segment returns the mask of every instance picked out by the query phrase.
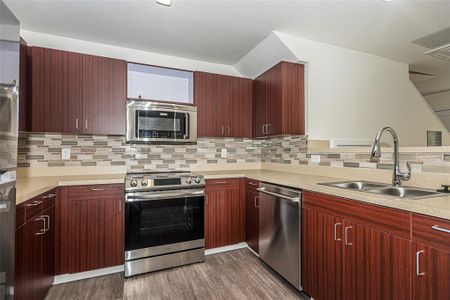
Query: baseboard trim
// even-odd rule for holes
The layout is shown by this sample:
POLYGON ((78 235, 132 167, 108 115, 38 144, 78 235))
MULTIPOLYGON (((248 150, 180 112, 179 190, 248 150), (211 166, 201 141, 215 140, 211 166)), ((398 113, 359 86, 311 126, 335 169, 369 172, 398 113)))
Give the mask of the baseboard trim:
POLYGON ((222 247, 214 248, 205 250, 205 255, 210 255, 225 252, 231 251, 244 248, 248 248, 248 246, 246 242, 242 242, 242 243, 235 244, 222 247))
POLYGON ((105 268, 82 272, 70 274, 64 274, 55 276, 53 281, 53 285, 64 283, 86 279, 116 273, 123 272, 124 270, 124 265, 119 265, 117 266, 116 266, 105 268))
MULTIPOLYGON (((105 268, 82 272, 70 274, 64 274, 55 276, 53 281, 53 285, 71 282, 91 278, 106 275, 122 272, 124 271, 124 264, 116 266, 105 268)), ((209 255, 221 253, 240 249, 247 248, 254 254, 260 256, 249 248, 247 242, 243 242, 237 244, 221 247, 210 249, 205 250, 205 255, 209 255)))

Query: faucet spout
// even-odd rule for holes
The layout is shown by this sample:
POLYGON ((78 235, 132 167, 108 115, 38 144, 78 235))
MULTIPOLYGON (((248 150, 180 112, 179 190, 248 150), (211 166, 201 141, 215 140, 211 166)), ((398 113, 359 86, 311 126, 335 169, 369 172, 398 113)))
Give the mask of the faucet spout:
POLYGON ((400 170, 399 159, 399 143, 398 136, 395 131, 392 127, 383 127, 377 134, 374 141, 371 151, 371 160, 375 159, 379 159, 381 156, 381 138, 384 132, 389 132, 393 138, 394 146, 393 160, 394 160, 393 174, 392 183, 395 186, 400 186, 403 179, 405 182, 411 178, 411 167, 409 163, 407 163, 408 172, 403 172, 400 170))

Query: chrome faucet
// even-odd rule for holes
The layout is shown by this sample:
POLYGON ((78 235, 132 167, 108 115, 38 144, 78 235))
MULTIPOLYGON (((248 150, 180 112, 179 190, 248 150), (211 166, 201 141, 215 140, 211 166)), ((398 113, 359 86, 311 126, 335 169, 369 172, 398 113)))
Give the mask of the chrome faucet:
POLYGON ((371 160, 375 159, 379 159, 381 156, 381 143, 380 141, 383 133, 386 131, 390 132, 393 138, 394 144, 394 158, 393 156, 394 162, 392 183, 393 186, 400 186, 403 179, 405 182, 411 178, 411 167, 409 162, 407 162, 407 166, 408 170, 407 172, 401 172, 399 162, 399 146, 398 137, 394 129, 390 127, 385 127, 379 131, 376 136, 372 147, 371 154, 371 160))

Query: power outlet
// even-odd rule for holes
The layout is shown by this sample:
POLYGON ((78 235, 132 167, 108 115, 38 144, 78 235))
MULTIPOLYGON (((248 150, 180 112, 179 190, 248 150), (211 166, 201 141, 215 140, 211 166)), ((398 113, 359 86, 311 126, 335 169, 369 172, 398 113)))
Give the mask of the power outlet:
POLYGON ((321 159, 320 155, 311 155, 311 163, 320 163, 321 159))
POLYGON ((221 158, 227 158, 227 149, 222 149, 221 152, 221 158))
POLYGON ((71 154, 71 150, 68 148, 63 148, 61 152, 61 159, 64 160, 70 160, 71 154))

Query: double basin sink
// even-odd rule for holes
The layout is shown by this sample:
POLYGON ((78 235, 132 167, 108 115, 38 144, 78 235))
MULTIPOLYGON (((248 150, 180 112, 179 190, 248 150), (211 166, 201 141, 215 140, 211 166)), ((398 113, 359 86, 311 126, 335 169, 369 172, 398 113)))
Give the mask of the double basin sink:
POLYGON ((391 196, 408 199, 415 200, 431 197, 440 196, 444 194, 437 192, 433 190, 414 188, 406 187, 398 187, 380 183, 369 182, 365 181, 343 181, 341 182, 319 183, 321 185, 364 192, 375 194, 391 196))

